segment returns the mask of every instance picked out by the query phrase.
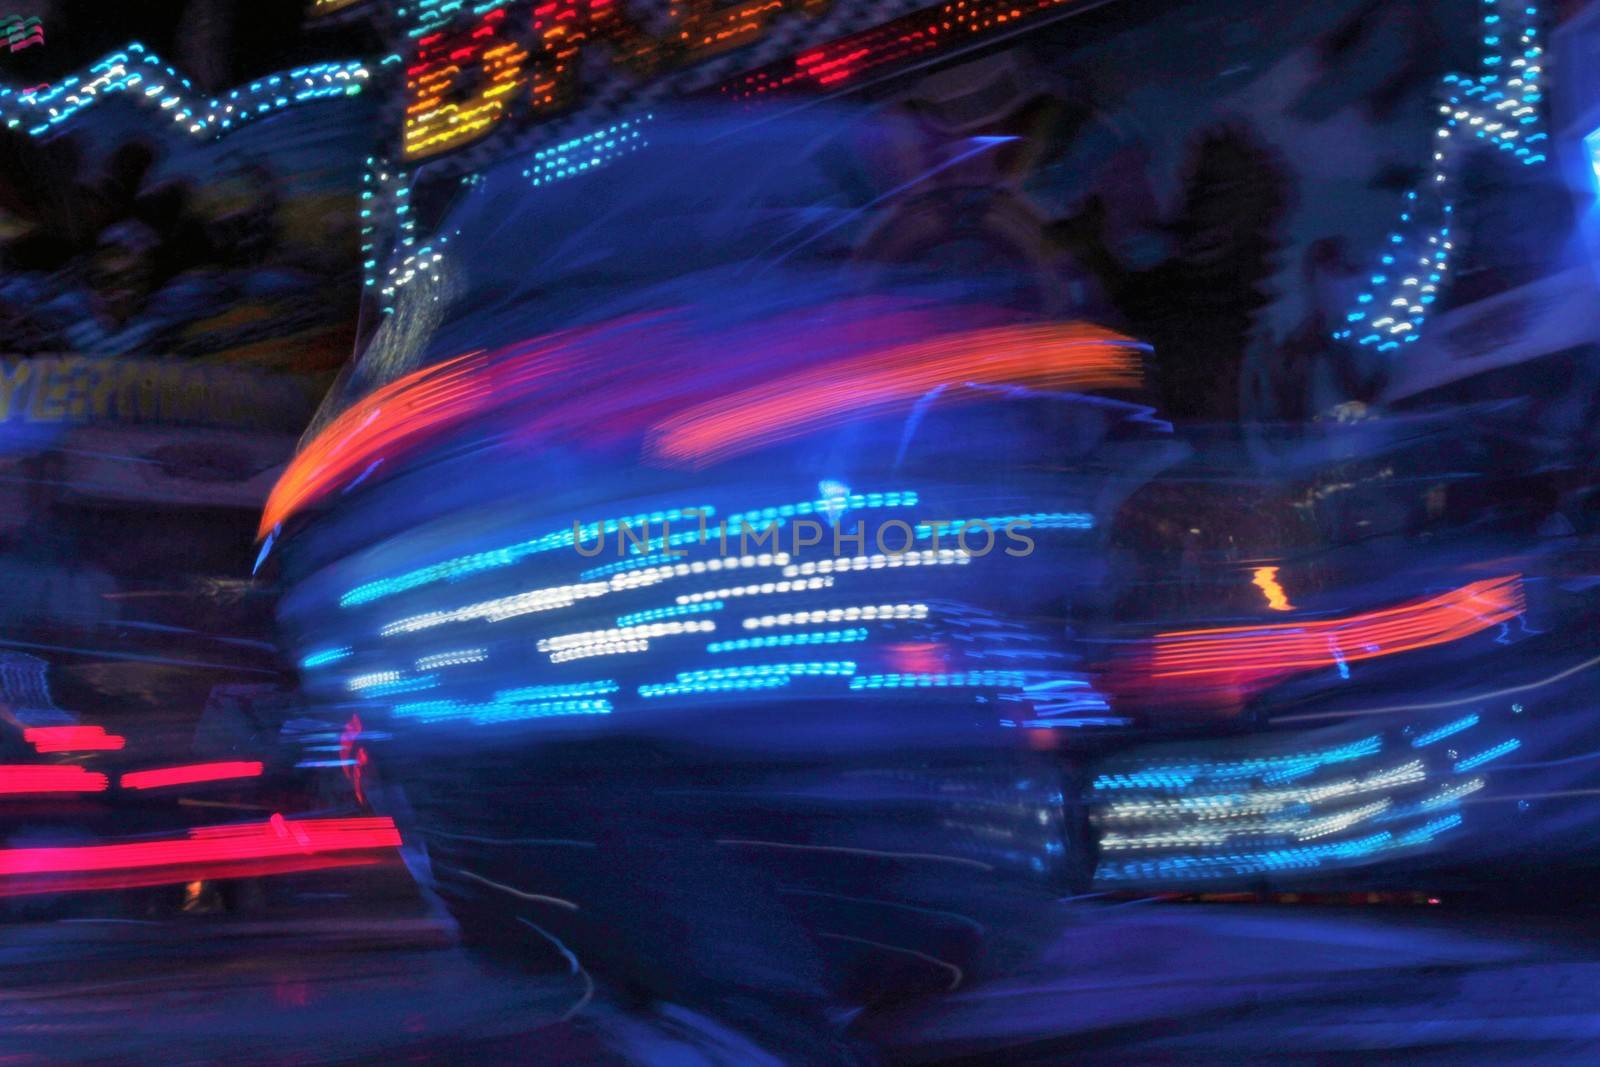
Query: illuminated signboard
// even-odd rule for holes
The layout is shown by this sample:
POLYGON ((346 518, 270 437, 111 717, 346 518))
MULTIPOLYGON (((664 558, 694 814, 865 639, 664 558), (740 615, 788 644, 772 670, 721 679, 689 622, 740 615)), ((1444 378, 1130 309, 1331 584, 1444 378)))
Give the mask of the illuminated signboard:
POLYGON ((440 253, 418 225, 409 196, 419 176, 466 178, 497 161, 526 151, 532 185, 584 172, 642 146, 650 108, 670 99, 713 98, 740 104, 786 94, 824 96, 869 83, 872 77, 938 55, 985 45, 1087 6, 1082 0, 953 0, 933 6, 921 0, 748 0, 728 5, 712 0, 673 0, 661 19, 652 20, 614 0, 419 0, 395 8, 387 26, 394 50, 373 67, 396 87, 388 152, 373 156, 363 193, 364 288, 390 314, 399 291, 417 277, 427 277, 440 253))
POLYGON ((246 368, 176 360, 140 360, 67 354, 0 360, 0 423, 131 423, 182 424, 289 430, 298 428, 309 415, 315 393, 304 379, 260 374, 246 368))
POLYGON ((750 0, 727 7, 710 0, 673 3, 666 30, 651 34, 614 0, 527 0, 467 6, 453 0, 419 0, 415 22, 404 35, 412 50, 397 53, 404 68, 404 119, 399 155, 408 161, 432 157, 477 140, 519 114, 538 120, 633 89, 642 91, 664 81, 677 91, 709 90, 731 98, 750 98, 784 90, 833 91, 879 69, 984 39, 1001 31, 1078 5, 1078 0, 957 0, 913 11, 904 3, 850 3, 845 0, 750 0), (609 58, 610 76, 584 77, 593 55, 609 58), (748 47, 737 63, 705 68, 708 59, 748 47))

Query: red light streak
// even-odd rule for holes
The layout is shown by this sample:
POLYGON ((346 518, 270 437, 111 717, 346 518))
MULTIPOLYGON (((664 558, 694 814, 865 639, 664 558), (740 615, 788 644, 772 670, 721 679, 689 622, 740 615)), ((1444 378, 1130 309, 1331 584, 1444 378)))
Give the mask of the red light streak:
POLYGON ((97 751, 111 751, 123 749, 126 742, 123 736, 107 734, 102 726, 65 726, 28 728, 24 730, 24 740, 34 745, 40 754, 97 751))
POLYGON ((952 0, 937 7, 915 12, 849 36, 838 39, 730 80, 721 90, 737 97, 749 97, 776 90, 827 89, 870 70, 949 46, 1018 21, 1071 6, 1075 0, 952 0))
POLYGON ((185 838, 83 846, 0 849, 0 878, 49 874, 128 871, 205 863, 224 863, 397 847, 402 842, 392 820, 383 817, 289 820, 276 816, 267 822, 192 829, 185 838))
POLYGON ((26 795, 33 794, 103 792, 108 787, 105 774, 91 772, 78 765, 0 765, 0 795, 26 795))
POLYGON ((1337 618, 1255 626, 1214 628, 1156 634, 1142 654, 1139 677, 1149 685, 1194 696, 1197 690, 1220 689, 1240 698, 1288 675, 1417 650, 1459 640, 1514 618, 1526 610, 1519 574, 1478 581, 1436 596, 1412 601, 1388 608, 1337 618))
POLYGON ((174 785, 189 784, 260 776, 263 771, 263 763, 250 761, 230 761, 187 765, 125 773, 119 781, 123 789, 148 789, 174 785))
POLYGON ((43 893, 106 891, 185 883, 193 881, 248 877, 260 877, 325 869, 373 865, 384 862, 385 856, 353 852, 337 855, 290 856, 234 862, 206 862, 110 873, 56 874, 26 876, 0 879, 0 898, 43 893))

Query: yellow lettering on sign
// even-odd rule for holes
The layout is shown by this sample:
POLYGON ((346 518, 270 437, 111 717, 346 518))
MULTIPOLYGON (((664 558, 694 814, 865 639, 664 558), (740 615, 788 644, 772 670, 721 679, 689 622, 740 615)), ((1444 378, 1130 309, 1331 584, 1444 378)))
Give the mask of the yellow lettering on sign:
POLYGON ((113 362, 106 360, 95 360, 85 365, 85 388, 89 416, 97 421, 108 418, 111 413, 111 402, 118 385, 120 368, 113 362))
POLYGON ((60 422, 66 417, 65 402, 71 383, 66 371, 71 361, 63 359, 42 359, 34 361, 39 365, 31 395, 31 403, 28 417, 33 421, 46 422, 60 422))
POLYGON ((157 366, 148 363, 134 362, 123 365, 118 376, 117 412, 120 419, 154 419, 157 414, 157 389, 158 385, 157 366))

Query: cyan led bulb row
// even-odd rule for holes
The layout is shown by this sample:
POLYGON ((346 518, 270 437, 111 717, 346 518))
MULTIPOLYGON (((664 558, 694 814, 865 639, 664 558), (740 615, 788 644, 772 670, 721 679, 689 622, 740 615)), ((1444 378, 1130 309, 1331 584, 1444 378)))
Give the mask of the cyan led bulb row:
POLYGON ((1021 688, 1027 684, 1028 676, 1022 671, 978 670, 963 672, 891 673, 867 675, 851 678, 850 689, 855 690, 918 688, 1021 688))
POLYGON ((268 76, 229 92, 226 96, 205 101, 191 96, 192 83, 137 41, 91 65, 86 73, 70 75, 53 85, 21 92, 0 86, 0 116, 8 127, 36 136, 46 135, 74 118, 79 112, 116 93, 164 111, 178 128, 193 136, 214 136, 281 109, 312 101, 358 94, 371 73, 359 62, 319 63, 268 76))
POLYGON ((1154 860, 1115 862, 1102 862, 1096 874, 1097 879, 1110 882, 1128 881, 1211 879, 1248 876, 1274 872, 1315 869, 1334 861, 1348 861, 1371 856, 1395 844, 1393 833, 1382 831, 1356 840, 1326 844, 1211 855, 1176 855, 1154 860))
POLYGON ((487 650, 482 648, 473 648, 433 654, 421 657, 416 660, 416 668, 420 671, 427 671, 445 667, 471 664, 481 662, 487 659, 487 650))
MULTIPOLYGON (((726 570, 749 562, 752 566, 774 565, 778 560, 787 558, 780 553, 703 562, 697 571, 697 564, 681 564, 615 574, 602 581, 581 582, 541 588, 476 602, 456 608, 436 610, 402 618, 381 627, 382 636, 412 633, 447 624, 479 620, 493 623, 534 613, 562 609, 583 600, 597 598, 611 593, 634 590, 710 569, 726 570), (710 568, 712 562, 720 563, 720 568, 710 568)), ((813 589, 832 579, 811 579, 813 589)), ((746 595, 723 589, 721 596, 746 595)))
POLYGON ((1461 759, 1454 764, 1455 773, 1463 773, 1478 768, 1521 747, 1521 741, 1516 738, 1511 738, 1475 755, 1461 759))
POLYGON ((536 647, 547 654, 552 664, 600 656, 643 653, 649 649, 649 642, 652 638, 711 632, 717 628, 715 622, 709 619, 647 623, 623 628, 562 635, 539 640, 536 647))
POLYGON ((668 696, 693 695, 772 689, 787 686, 790 680, 787 674, 761 677, 695 682, 662 683, 639 686, 639 696, 649 699, 668 696))
POLYGON ((971 556, 963 550, 941 549, 911 551, 898 554, 879 553, 852 557, 827 558, 786 566, 782 573, 787 577, 818 574, 824 575, 847 572, 923 566, 965 565, 971 562, 971 556))
POLYGON ((1421 801, 1419 806, 1423 810, 1433 810, 1457 803, 1463 798, 1484 788, 1487 782, 1482 778, 1474 778, 1460 783, 1447 786, 1435 794, 1421 801))
POLYGON ((853 661, 811 661, 699 669, 677 673, 678 682, 698 682, 783 675, 790 676, 847 676, 855 674, 857 664, 853 661))
POLYGON ((1418 735, 1411 740, 1412 747, 1419 748, 1427 746, 1477 725, 1479 721, 1479 714, 1474 713, 1452 721, 1418 735))
POLYGON ((720 600, 685 602, 681 601, 675 605, 644 610, 619 616, 616 621, 617 627, 622 628, 634 627, 640 624, 690 615, 707 613, 720 610, 726 605, 720 600))
POLYGON ((1473 713, 1427 727, 1411 726, 1404 731, 1409 759, 1364 773, 1325 780, 1323 771, 1382 753, 1382 737, 1370 737, 1313 750, 1229 760, 1167 760, 1111 769, 1093 782, 1108 800, 1092 816, 1110 844, 1097 876, 1107 882, 1219 880, 1369 861, 1384 854, 1423 847, 1462 825, 1461 800, 1485 787, 1484 777, 1438 781, 1434 777, 1473 769, 1515 750, 1520 743, 1512 737, 1460 759, 1454 750, 1440 755, 1450 762, 1430 763, 1434 745, 1480 726, 1481 715, 1473 713), (1170 853, 1133 859, 1126 852, 1170 853))
POLYGON ((640 128, 655 117, 648 113, 643 119, 624 121, 534 152, 530 165, 522 173, 536 187, 587 173, 611 163, 648 145, 640 128))
POLYGON ((353 655, 353 648, 346 646, 342 646, 317 651, 306 655, 300 662, 301 667, 305 669, 313 669, 339 662, 353 655))
POLYGON ((579 580, 587 581, 611 576, 619 573, 664 565, 672 565, 679 557, 663 553, 624 559, 580 571, 579 580))
POLYGON ((1395 843, 1400 847, 1414 847, 1429 843, 1440 834, 1462 825, 1463 816, 1457 812, 1428 822, 1422 826, 1402 834, 1395 843))
POLYGON ((852 628, 845 630, 838 630, 793 634, 783 634, 708 643, 706 647, 707 652, 714 653, 738 652, 778 647, 805 646, 861 642, 867 639, 869 632, 866 628, 852 628))
POLYGON ((714 602, 720 607, 725 600, 754 596, 809 591, 831 587, 834 583, 834 577, 821 576, 808 578, 765 582, 680 595, 675 598, 678 606, 687 608, 714 602))
POLYGON ((500 691, 495 694, 495 701, 502 703, 537 702, 557 699, 602 696, 617 692, 620 687, 615 680, 606 679, 590 681, 522 687, 500 691))
POLYGON ((1310 820, 1301 820, 1292 827, 1291 831, 1299 840, 1315 840, 1345 831, 1358 824, 1374 819, 1393 806, 1393 799, 1386 797, 1377 801, 1310 820))
POLYGON ((1199 780, 1225 780, 1273 774, 1287 769, 1346 762, 1378 753, 1381 749, 1381 738, 1376 735, 1320 751, 1296 753, 1231 761, 1199 762, 1164 767, 1144 768, 1132 772, 1100 774, 1093 782, 1093 789, 1114 789, 1185 788, 1199 780))
POLYGON ((1317 840, 1376 819, 1393 806, 1391 798, 1383 798, 1367 804, 1322 816, 1297 815, 1204 822, 1165 827, 1141 833, 1106 832, 1101 839, 1100 846, 1104 851, 1127 851, 1224 846, 1242 839, 1276 839, 1283 842, 1317 840))
POLYGON ((584 541, 616 533, 624 524, 634 527, 684 520, 690 512, 714 515, 714 509, 706 505, 697 508, 677 508, 610 519, 574 528, 574 524, 500 548, 465 555, 357 586, 340 597, 341 607, 352 607, 439 582, 460 580, 468 576, 513 565, 531 556, 573 547, 580 539, 584 541))
MULTIPOLYGON (((980 529, 985 526, 996 532, 1002 531, 1012 524, 1018 524, 1018 529, 1063 529, 1086 530, 1095 528, 1092 514, 1080 512, 1037 512, 979 518, 959 519, 940 524, 938 532, 941 539, 945 537, 959 537, 964 529, 980 529)), ((919 540, 933 538, 935 531, 932 523, 921 523, 914 529, 919 540)))
POLYGON ((1408 192, 1397 228, 1390 232, 1380 264, 1333 336, 1388 353, 1417 340, 1448 270, 1451 251, 1452 185, 1466 147, 1488 143, 1530 165, 1547 161, 1541 144, 1549 139, 1542 125, 1542 48, 1538 43, 1538 8, 1524 0, 1483 0, 1481 68, 1476 78, 1452 74, 1444 77, 1445 100, 1440 106, 1441 123, 1435 131, 1431 168, 1422 188, 1408 192))
MULTIPOLYGON (((1419 783, 1427 778, 1421 761, 1409 762, 1366 775, 1299 787, 1270 789, 1252 788, 1237 781, 1225 792, 1119 800, 1108 805, 1099 817, 1106 821, 1123 821, 1137 819, 1186 819, 1199 821, 1276 813, 1290 807, 1314 804, 1419 783)), ((1145 788, 1171 789, 1188 787, 1172 785, 1170 778, 1160 774, 1151 776, 1154 785, 1145 788)))
POLYGON ((741 624, 744 629, 752 630, 794 625, 811 625, 880 620, 915 620, 927 618, 929 610, 926 604, 901 603, 891 604, 856 606, 789 612, 745 618, 741 624))
POLYGON ((715 621, 708 620, 684 620, 680 621, 662 621, 617 628, 556 635, 539 639, 536 644, 538 650, 544 652, 554 651, 606 642, 639 638, 645 639, 686 634, 710 632, 716 629, 715 621))
POLYGON ((393 706, 392 713, 401 719, 413 719, 426 723, 450 721, 466 721, 476 724, 557 717, 611 714, 613 709, 610 701, 603 699, 577 699, 534 702, 497 701, 474 703, 451 700, 438 700, 402 703, 393 706))
MULTIPOLYGON (((534 187, 545 186, 557 181, 592 173, 649 145, 640 128, 654 119, 653 113, 642 118, 618 122, 535 152, 522 173, 534 187)), ((405 252, 388 266, 381 279, 376 270, 377 255, 364 262, 363 287, 377 288, 382 298, 380 313, 393 315, 399 292, 420 278, 434 279, 443 255, 430 244, 414 251, 409 251, 416 241, 415 220, 400 197, 410 192, 410 174, 402 176, 402 186, 388 204, 392 222, 399 231, 395 252, 405 252)), ((448 243, 449 235, 438 235, 434 240, 441 244, 448 243)), ((471 185, 478 177, 474 175, 463 180, 471 185)), ((398 173, 400 167, 385 163, 398 173)))
POLYGON ((591 582, 542 588, 470 604, 457 608, 432 611, 399 619, 382 627, 380 633, 385 637, 417 632, 448 624, 480 620, 498 622, 533 613, 551 611, 571 606, 581 600, 603 596, 612 590, 609 582, 591 582))
POLYGON ((628 638, 577 646, 549 652, 548 657, 552 664, 558 664, 575 660, 614 655, 637 654, 648 651, 650 646, 648 639, 638 638, 628 638))
POLYGON ((704 533, 698 526, 636 544, 630 543, 630 552, 642 554, 659 552, 666 548, 716 542, 725 552, 724 537, 727 545, 743 545, 740 535, 747 535, 753 544, 767 537, 769 529, 784 529, 791 518, 819 516, 832 523, 847 510, 868 510, 917 506, 920 497, 916 491, 877 492, 822 494, 819 499, 791 504, 768 506, 735 513, 715 524, 709 523, 709 512, 704 533))

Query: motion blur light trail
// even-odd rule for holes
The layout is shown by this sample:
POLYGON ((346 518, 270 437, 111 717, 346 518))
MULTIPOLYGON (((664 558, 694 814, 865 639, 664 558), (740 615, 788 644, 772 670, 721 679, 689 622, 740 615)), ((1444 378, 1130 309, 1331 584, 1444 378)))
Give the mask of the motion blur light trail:
POLYGON ((1245 696, 1289 675, 1432 647, 1465 638, 1519 616, 1526 610, 1519 574, 1477 581, 1433 597, 1345 617, 1290 623, 1168 632, 1155 635, 1143 652, 1141 672, 1151 686, 1173 693, 1190 694, 1198 687, 1213 687, 1245 696))
POLYGON ((269 496, 257 534, 263 538, 292 515, 369 471, 378 459, 390 464, 446 431, 532 398, 568 402, 581 394, 586 403, 557 402, 519 421, 518 433, 527 441, 611 437, 650 431, 647 455, 671 463, 698 466, 855 419, 906 409, 934 390, 963 384, 1020 385, 1059 390, 1129 390, 1141 385, 1140 345, 1114 332, 1083 324, 969 326, 974 319, 996 318, 994 310, 909 308, 876 299, 808 316, 790 312, 727 331, 684 312, 634 316, 545 336, 489 353, 470 353, 412 373, 374 392, 341 415, 293 460, 269 496), (631 352, 651 350, 656 370, 651 376, 621 375, 616 370, 631 352), (807 368, 772 379, 764 370, 791 361, 807 368), (715 352, 714 373, 706 373, 705 361, 715 352), (738 359, 746 347, 762 359, 738 359))
POLYGON ((217 870, 252 873, 245 861, 269 861, 261 870, 276 873, 291 869, 312 869, 342 862, 369 862, 360 853, 399 847, 401 838, 390 818, 378 817, 287 820, 278 815, 265 822, 191 829, 184 838, 79 846, 0 849, 0 897, 77 888, 111 888, 122 886, 177 883, 208 877, 221 877, 217 870), (99 875, 80 885, 76 875, 99 875), (311 859, 310 868, 296 868, 295 863, 311 859))
POLYGON ((143 789, 235 779, 257 777, 262 774, 263 764, 257 761, 227 761, 179 766, 125 773, 120 780, 121 787, 128 789, 143 789))
POLYGON ((1484 778, 1461 776, 1521 746, 1518 738, 1507 738, 1464 760, 1434 742, 1482 727, 1504 728, 1474 715, 1451 722, 1308 747, 1302 734, 1270 735, 1241 742, 1179 746, 1118 758, 1106 766, 1092 783, 1104 857, 1096 877, 1111 885, 1151 885, 1244 878, 1271 873, 1283 876, 1361 864, 1404 851, 1416 852, 1462 824, 1461 801, 1485 788, 1484 778), (1223 753, 1230 746, 1238 753, 1231 759, 1223 753))
POLYGON ((46 754, 122 750, 126 742, 124 737, 107 733, 102 726, 76 726, 28 727, 24 732, 24 740, 33 745, 39 754, 46 754))
POLYGON ((0 795, 30 795, 50 793, 80 793, 105 791, 107 787, 106 776, 75 765, 15 765, 0 767, 0 795))
POLYGON ((655 426, 651 453, 668 461, 700 466, 761 446, 817 431, 847 417, 861 417, 916 400, 936 388, 961 383, 1022 385, 1058 389, 1133 389, 1143 380, 1136 354, 1144 348, 1113 332, 1082 324, 1050 324, 981 330, 912 343, 784 377, 696 406, 655 426))

